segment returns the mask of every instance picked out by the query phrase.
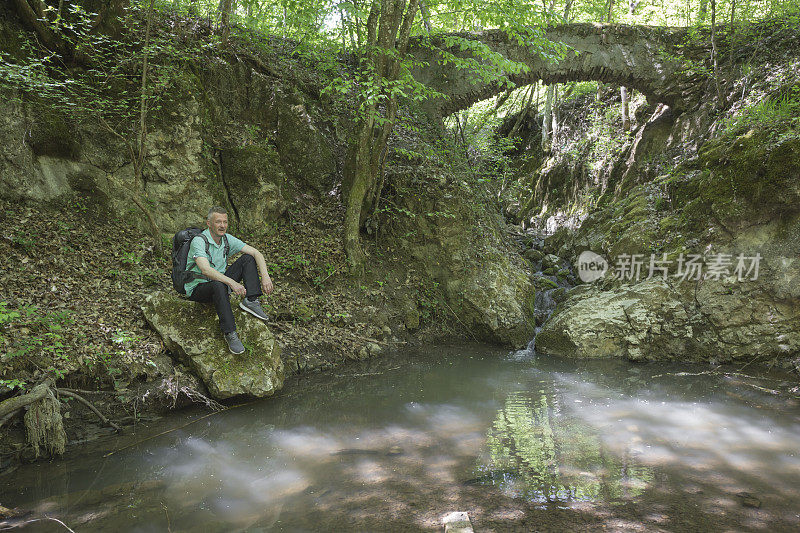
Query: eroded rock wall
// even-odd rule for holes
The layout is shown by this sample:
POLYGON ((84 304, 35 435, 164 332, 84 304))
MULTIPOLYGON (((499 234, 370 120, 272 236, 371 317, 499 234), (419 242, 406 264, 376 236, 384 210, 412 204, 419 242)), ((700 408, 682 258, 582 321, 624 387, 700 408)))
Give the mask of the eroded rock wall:
MULTIPOLYGON (((748 101, 735 102, 725 114, 706 106, 671 116, 658 109, 605 168, 604 188, 596 187, 597 200, 577 228, 561 228, 547 240, 547 250, 576 262, 580 253, 589 249, 607 259, 610 273, 621 273, 634 256, 642 263, 640 276, 613 280, 607 278, 576 290, 562 303, 537 337, 536 348, 539 353, 583 357, 625 357, 636 360, 674 360, 777 363, 790 368, 800 368, 800 140, 796 121, 777 112, 766 124, 758 121, 759 97, 751 96, 748 101), (695 256, 701 272, 686 277, 679 274, 691 256, 695 256), (666 281, 658 270, 649 276, 650 257, 669 269, 666 281), (736 271, 742 260, 746 271, 736 271), (759 271, 749 269, 756 262, 759 271)), ((774 94, 797 94, 773 79, 771 89, 762 98, 775 98, 774 94)))
MULTIPOLYGON (((320 133, 328 128, 316 103, 298 91, 284 92, 280 82, 244 68, 234 73, 226 62, 210 66, 199 75, 188 70, 171 93, 172 105, 160 111, 148 133, 144 166, 144 196, 162 230, 167 234, 200 221, 209 205, 224 205, 233 211, 234 230, 249 231, 282 215, 286 208, 287 177, 295 178, 295 184, 321 192, 332 188, 337 171, 333 136, 320 133), (220 81, 238 79, 240 93, 247 88, 247 94, 237 94, 220 81)), ((100 126, 48 109, 43 103, 6 91, 0 105, 0 138, 4 143, 6 156, 0 160, 0 187, 5 198, 48 201, 78 193, 87 195, 107 205, 116 215, 145 222, 130 198, 133 181, 133 170, 127 144, 100 126)))

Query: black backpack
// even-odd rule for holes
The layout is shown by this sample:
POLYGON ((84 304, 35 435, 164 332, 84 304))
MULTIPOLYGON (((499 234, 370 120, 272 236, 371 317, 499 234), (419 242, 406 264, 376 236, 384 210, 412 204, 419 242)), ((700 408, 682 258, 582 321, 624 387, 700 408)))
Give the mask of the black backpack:
MULTIPOLYGON (((190 227, 176 233, 173 238, 172 245, 172 278, 173 288, 180 294, 186 295, 184 285, 192 280, 197 278, 206 279, 204 275, 193 272, 187 270, 188 255, 192 240, 199 235, 205 242, 205 252, 209 255, 210 244, 208 240, 202 233, 202 229, 195 227, 190 227)), ((224 258, 227 263, 230 247, 228 241, 227 236, 223 234, 224 248, 224 258)), ((214 266, 213 262, 210 263, 214 266)))

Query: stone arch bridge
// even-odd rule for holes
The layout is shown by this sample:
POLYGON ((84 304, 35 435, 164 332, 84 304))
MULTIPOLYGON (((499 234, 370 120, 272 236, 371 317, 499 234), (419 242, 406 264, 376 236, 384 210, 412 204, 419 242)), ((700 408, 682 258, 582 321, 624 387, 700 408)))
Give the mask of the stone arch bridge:
MULTIPOLYGON (((642 92, 650 101, 663 103, 680 112, 696 105, 705 93, 709 77, 686 67, 697 61, 705 65, 710 57, 710 47, 707 39, 691 39, 687 29, 634 25, 575 23, 549 27, 543 33, 547 39, 565 44, 568 48, 567 56, 557 62, 543 59, 531 45, 510 39, 502 30, 453 34, 464 38, 481 42, 508 59, 523 63, 529 67, 528 72, 506 74, 518 86, 524 86, 540 80, 547 84, 572 81, 597 81, 629 87, 642 92)), ((448 96, 428 103, 429 111, 445 116, 502 92, 505 88, 499 82, 489 83, 479 80, 473 73, 441 61, 443 49, 462 59, 477 59, 471 51, 445 45, 445 36, 413 39, 408 51, 423 64, 413 71, 415 79, 448 96)))

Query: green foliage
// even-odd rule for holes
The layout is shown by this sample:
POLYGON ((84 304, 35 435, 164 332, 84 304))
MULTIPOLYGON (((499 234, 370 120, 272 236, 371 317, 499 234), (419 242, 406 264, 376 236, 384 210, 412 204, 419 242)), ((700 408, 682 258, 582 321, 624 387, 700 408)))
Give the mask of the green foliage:
MULTIPOLYGON (((383 125, 385 120, 380 113, 380 106, 384 105, 392 98, 399 98, 414 102, 420 102, 427 99, 445 96, 418 81, 411 75, 411 70, 414 66, 420 64, 409 57, 401 58, 399 75, 396 79, 388 79, 380 76, 375 72, 373 64, 365 61, 354 72, 334 77, 322 91, 322 95, 335 95, 342 99, 349 99, 357 97, 358 101, 357 111, 363 120, 373 120, 379 125, 383 125), (369 109, 374 107, 375 110, 370 115, 369 109)), ((397 51, 374 48, 375 53, 387 55, 393 58, 397 58, 397 51)), ((370 51, 364 50, 365 55, 370 51)))
POLYGON ((15 378, 13 379, 0 379, 0 388, 5 388, 11 391, 18 389, 22 392, 26 391, 28 387, 27 382, 23 380, 15 378))
POLYGON ((459 35, 446 35, 443 40, 443 47, 439 48, 435 47, 428 40, 428 46, 435 49, 440 58, 440 63, 444 65, 452 65, 457 70, 465 71, 471 78, 472 83, 489 83, 498 82, 507 87, 513 87, 513 83, 508 79, 507 75, 528 72, 530 68, 523 63, 513 61, 494 51, 484 43, 463 37, 459 35), (457 56, 454 52, 460 52, 470 51, 470 57, 457 56))
POLYGON ((301 254, 299 253, 287 253, 276 256, 274 261, 268 263, 268 270, 277 276, 284 275, 291 271, 301 271, 305 274, 310 265, 310 261, 301 254))
POLYGON ((433 281, 429 284, 421 286, 417 300, 420 311, 420 316, 423 321, 428 321, 433 318, 441 318, 444 312, 442 304, 446 300, 442 297, 439 282, 433 281))
MULTIPOLYGON (((236 26, 293 40, 296 50, 323 45, 330 51, 355 50, 364 45, 366 39, 365 30, 371 4, 364 0, 310 0, 302 2, 295 0, 236 0, 230 20, 235 24, 233 34, 238 38, 248 37, 247 32, 236 32, 236 26)), ((563 21, 565 0, 544 3, 533 0, 437 0, 428 0, 426 4, 432 33, 445 32, 476 31, 491 28, 500 28, 525 40, 531 32, 563 21)), ((614 1, 611 22, 675 26, 686 26, 710 23, 709 2, 700 0, 673 3, 651 0, 630 3, 614 1), (701 9, 701 4, 706 6, 705 13, 701 9)), ((736 0, 734 21, 750 22, 769 17, 780 18, 791 24, 798 14, 798 3, 788 0, 736 0)), ((174 11, 176 16, 218 20, 218 2, 211 0, 164 0, 156 3, 158 9, 174 11)), ((572 3, 569 19, 580 22, 605 22, 609 17, 607 0, 589 0, 572 3)), ((732 1, 717 1, 717 17, 719 21, 730 21, 732 1)), ((419 15, 413 30, 416 35, 428 33, 419 15)))
POLYGON ((563 101, 577 100, 589 94, 597 94, 598 84, 596 81, 585 81, 583 82, 576 82, 571 84, 571 90, 564 95, 563 101))
POLYGON ((19 312, 15 310, 11 310, 7 308, 8 303, 4 301, 0 303, 0 327, 7 323, 12 323, 21 316, 19 312))
POLYGON ((0 323, 14 325, 16 333, 10 343, 7 351, 1 359, 5 362, 9 362, 15 358, 43 356, 48 360, 68 360, 69 356, 65 349, 64 338, 64 329, 73 323, 69 310, 43 313, 35 306, 25 306, 17 311, 7 310, 6 303, 2 302, 0 306, 0 323))
POLYGON ((65 4, 68 14, 57 28, 54 23, 42 22, 51 26, 69 45, 87 57, 85 68, 74 68, 66 64, 55 54, 38 45, 26 34, 22 34, 23 49, 19 58, 0 51, 0 87, 13 89, 13 99, 19 101, 27 96, 40 100, 51 111, 62 113, 73 121, 96 124, 123 135, 133 130, 141 102, 141 72, 144 55, 149 56, 148 85, 144 99, 149 113, 156 114, 161 110, 171 89, 180 77, 181 64, 198 53, 201 48, 187 48, 177 44, 173 34, 162 31, 154 31, 148 46, 144 47, 143 3, 135 2, 120 22, 124 29, 121 39, 113 39, 92 29, 96 13, 87 12, 79 5, 71 3, 65 4))
POLYGON ((737 115, 722 122, 724 133, 731 136, 735 136, 749 129, 764 130, 774 134, 790 129, 797 129, 800 125, 800 82, 779 91, 775 94, 759 100, 746 108, 737 115))

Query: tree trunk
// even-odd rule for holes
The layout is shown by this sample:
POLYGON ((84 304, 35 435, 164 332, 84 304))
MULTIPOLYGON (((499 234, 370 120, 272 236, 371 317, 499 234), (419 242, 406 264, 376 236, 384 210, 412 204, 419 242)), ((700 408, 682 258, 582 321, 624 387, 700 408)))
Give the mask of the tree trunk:
POLYGON ((362 224, 361 217, 364 200, 373 177, 372 171, 368 163, 371 140, 363 129, 358 136, 358 144, 356 150, 356 159, 353 163, 354 171, 347 195, 345 199, 345 215, 343 233, 344 247, 351 273, 358 274, 363 265, 365 259, 360 241, 360 229, 362 224))
MULTIPOLYGON (((357 121, 356 134, 350 150, 345 170, 345 183, 343 189, 343 198, 346 209, 343 233, 343 243, 351 273, 357 275, 363 272, 365 257, 360 241, 360 230, 366 217, 377 204, 381 189, 380 172, 389 136, 393 128, 398 107, 397 96, 383 91, 383 109, 379 109, 377 100, 365 101, 357 121)), ((411 0, 406 8, 404 0, 373 0, 367 23, 367 42, 368 52, 363 61, 372 73, 371 82, 377 87, 386 87, 385 80, 394 81, 399 76, 402 60, 406 53, 411 30, 418 6, 418 0, 411 0)))
POLYGON ((621 85, 620 89, 621 101, 621 105, 622 123, 623 131, 628 132, 630 131, 631 123, 630 125, 629 107, 628 92, 627 87, 621 85))
POLYGON ((220 0, 218 8, 220 12, 220 25, 222 46, 225 47, 227 44, 230 32, 230 16, 233 4, 233 0, 220 0))
POLYGON ((559 84, 555 84, 554 89, 553 95, 551 127, 551 146, 555 143, 557 138, 560 121, 559 100, 559 84))
POLYGON ((63 0, 59 0, 58 8, 55 20, 55 25, 57 31, 59 29, 63 13, 63 0))
POLYGON ((424 0, 420 0, 420 9, 422 20, 427 33, 431 33, 432 29, 432 24, 431 26, 429 11, 427 5, 424 0))
POLYGON ((717 97, 717 104, 720 108, 725 106, 725 98, 722 89, 720 71, 718 63, 718 48, 716 30, 716 0, 711 0, 711 32, 712 54, 712 60, 714 72, 714 79, 717 97))
MULTIPOLYGON (((60 31, 63 12, 63 0, 59 0, 58 10, 49 16, 54 18, 54 28, 45 22, 47 5, 41 0, 12 0, 23 24, 36 33, 39 40, 43 46, 59 55, 65 63, 86 66, 91 64, 91 58, 84 52, 78 49, 70 40, 65 38, 60 31)), ((127 0, 113 0, 101 8, 95 16, 90 25, 90 32, 103 31, 108 34, 112 34, 119 17, 127 4, 127 0)))
POLYGON ((138 149, 134 156, 134 182, 133 198, 134 202, 145 214, 153 234, 154 244, 154 251, 160 254, 161 248, 161 239, 160 230, 151 212, 139 197, 144 195, 144 182, 143 169, 146 153, 147 126, 146 121, 148 110, 147 106, 148 90, 149 47, 154 5, 154 0, 150 0, 148 10, 144 45, 143 50, 143 61, 140 94, 140 107, 138 149))
POLYGON ((702 0, 700 1, 699 12, 699 21, 701 24, 705 21, 707 14, 707 9, 708 11, 707 4, 708 0, 702 0))
POLYGON ((13 0, 19 15, 24 24, 30 29, 35 32, 41 44, 48 49, 58 54, 63 58, 65 62, 77 61, 76 55, 74 50, 62 36, 60 33, 54 30, 46 23, 42 23, 43 16, 43 8, 44 4, 39 0, 32 0, 32 4, 27 0, 13 0))
POLYGON ((0 403, 0 418, 1 418, 43 398, 49 390, 50 382, 36 385, 29 393, 4 400, 0 403))
POLYGON ((731 7, 731 11, 729 33, 730 50, 729 55, 729 71, 732 72, 734 59, 734 55, 735 38, 736 34, 735 29, 735 16, 736 0, 732 0, 731 7))
POLYGON ((548 152, 550 148, 550 129, 552 120, 551 116, 552 112, 552 106, 554 90, 555 86, 551 84, 547 88, 546 92, 545 105, 542 121, 541 147, 544 152, 548 152))

